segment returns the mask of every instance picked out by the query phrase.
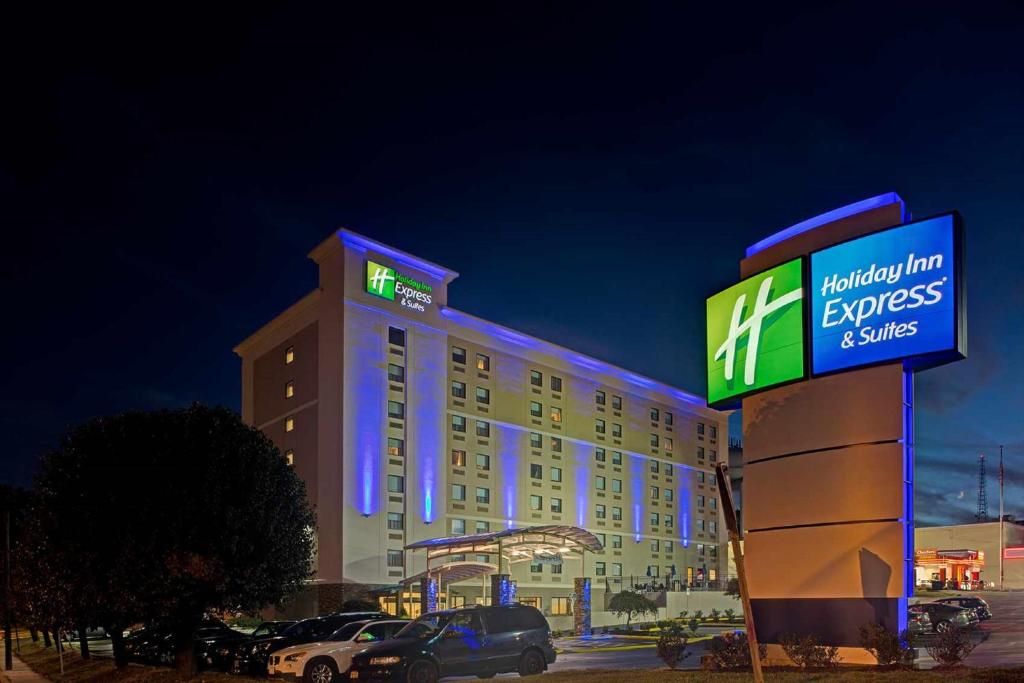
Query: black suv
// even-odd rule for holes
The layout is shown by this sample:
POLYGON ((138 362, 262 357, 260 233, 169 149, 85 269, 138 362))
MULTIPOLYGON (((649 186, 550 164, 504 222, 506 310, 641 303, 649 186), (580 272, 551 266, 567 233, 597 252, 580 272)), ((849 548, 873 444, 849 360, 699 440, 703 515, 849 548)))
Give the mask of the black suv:
POLYGON ((399 681, 403 683, 433 683, 443 676, 456 675, 473 675, 486 678, 501 672, 517 671, 522 677, 542 673, 556 658, 548 623, 539 610, 525 605, 514 604, 501 606, 477 606, 429 613, 408 624, 390 640, 375 644, 353 657, 349 678, 360 681, 399 681))

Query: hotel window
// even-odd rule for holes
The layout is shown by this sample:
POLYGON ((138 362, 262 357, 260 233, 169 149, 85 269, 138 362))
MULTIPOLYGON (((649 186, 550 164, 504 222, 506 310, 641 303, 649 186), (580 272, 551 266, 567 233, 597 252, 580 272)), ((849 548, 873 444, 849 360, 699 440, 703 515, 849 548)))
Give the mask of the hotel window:
POLYGON ((606 401, 606 396, 604 391, 597 390, 595 396, 595 400, 597 405, 605 405, 606 401))
POLYGON ((536 417, 542 417, 543 413, 543 409, 541 403, 532 401, 530 403, 530 412, 531 416, 536 417))
POLYGON ((531 562, 530 567, 530 573, 542 573, 542 569, 543 565, 539 562, 531 562))
POLYGON ((673 438, 666 437, 663 442, 663 446, 666 451, 671 452, 673 449, 673 438))
POLYGON ((709 451, 709 462, 717 462, 717 451, 713 449, 709 451))
POLYGON ((558 437, 551 437, 550 447, 553 452, 562 452, 562 439, 558 437))
POLYGON ((294 395, 294 381, 288 381, 285 386, 285 398, 292 398, 294 395))
POLYGON ((650 408, 650 420, 656 423, 659 419, 659 409, 655 408, 650 408))
POLYGON ((704 435, 705 431, 705 427, 704 423, 702 423, 698 422, 696 426, 698 436, 699 435, 704 435))
POLYGON ((553 466, 549 468, 549 474, 551 482, 562 482, 562 472, 561 468, 553 466))
POLYGON ((612 465, 622 465, 622 453, 617 451, 612 451, 612 465))
POLYGON ((560 423, 562 419, 562 408, 553 406, 551 408, 550 419, 554 422, 560 423))
POLYGON ((403 513, 393 512, 387 512, 387 524, 389 530, 400 531, 404 529, 404 517, 403 513))
POLYGON ((612 535, 612 549, 622 549, 622 535, 612 535))
POLYGON ((531 432, 530 437, 530 443, 531 447, 537 449, 542 448, 543 444, 542 435, 538 433, 531 432))
POLYGON ((477 369, 481 371, 489 371, 490 367, 490 357, 484 354, 478 353, 476 355, 477 369))
POLYGON ((404 477, 397 475, 387 475, 387 490, 391 493, 404 493, 404 477))
POLYGON ((398 383, 404 383, 405 379, 405 371, 404 367, 393 363, 388 363, 388 377, 390 381, 398 383))
POLYGON ((389 327, 388 338, 391 345, 402 347, 405 347, 406 343, 406 334, 405 330, 393 327, 389 327))
POLYGON ((709 533, 713 534, 717 534, 717 522, 715 521, 709 521, 709 533))
POLYGON ((293 346, 288 346, 285 351, 285 363, 290 364, 294 361, 295 355, 293 346))
MULTIPOLYGON (((566 597, 555 597, 551 599, 551 607, 550 611, 553 616, 566 615, 571 615, 570 599, 566 597)), ((561 573, 559 565, 552 565, 552 572, 555 573, 554 568, 555 566, 559 566, 559 571, 556 573, 561 573)))
POLYGON ((605 533, 595 533, 594 535, 596 536, 600 543, 603 548, 607 546, 606 537, 605 533))
POLYGON ((659 565, 649 565, 647 569, 647 575, 653 577, 658 577, 660 574, 660 569, 659 565))
POLYGON ((562 392, 562 378, 555 376, 550 376, 550 388, 552 392, 562 392))
POLYGON ((673 541, 667 540, 663 542, 663 549, 666 554, 673 552, 673 541))
POLYGON ((294 465, 294 449, 287 449, 284 453, 286 461, 288 465, 294 465))
POLYGON ((490 393, 489 389, 481 387, 477 387, 475 391, 476 395, 476 402, 484 404, 490 404, 490 393))
POLYGON ((490 425, 487 421, 476 420, 476 435, 479 437, 490 437, 490 425))
MULTIPOLYGON (((713 582, 714 581, 716 581, 717 577, 717 572, 716 568, 709 568, 709 580, 713 582)), ((714 556, 714 552, 713 551, 712 556, 714 556)))
POLYGON ((664 415, 664 424, 667 426, 673 426, 673 413, 666 411, 664 415))
POLYGON ((531 463, 530 468, 530 474, 531 478, 539 480, 543 478, 542 465, 538 464, 531 463))
POLYGON ((606 486, 606 480, 604 476, 596 476, 595 479, 595 486, 597 490, 605 490, 606 486))
POLYGON ((670 476, 673 474, 672 469, 672 464, 667 462, 663 464, 662 470, 664 475, 670 476))
POLYGON ((490 456, 486 454, 478 453, 476 455, 476 465, 477 469, 485 471, 490 471, 490 456))
POLYGON ((705 455, 705 452, 703 447, 698 446, 697 449, 697 458, 699 459, 703 459, 705 455))
POLYGON ((466 418, 462 416, 456 415, 452 416, 451 424, 452 430, 456 432, 466 432, 466 418))
POLYGON ((659 435, 653 432, 650 436, 650 446, 656 448, 659 444, 659 435))
POLYGON ((485 521, 476 521, 475 526, 475 532, 478 534, 485 533, 489 533, 490 529, 489 522, 485 521))
POLYGON ((543 500, 541 496, 537 495, 530 495, 530 509, 534 511, 539 511, 543 510, 543 500))
POLYGON ((622 428, 621 424, 613 423, 612 426, 612 435, 617 438, 621 437, 622 433, 622 428))
POLYGON ((699 555, 703 555, 704 553, 704 544, 698 542, 697 547, 697 551, 699 555))
POLYGON ((700 533, 701 532, 705 531, 705 520, 703 519, 697 519, 697 529, 700 533))
POLYGON ((488 504, 490 501, 490 491, 488 488, 480 487, 476 487, 476 502, 480 504, 488 504))
POLYGON ((388 455, 393 456, 404 456, 404 441, 401 439, 389 437, 387 441, 387 447, 388 455))
POLYGON ((534 386, 541 387, 543 386, 543 375, 539 371, 531 370, 530 373, 530 384, 534 386))
POLYGON ((387 550, 387 566, 393 568, 398 568, 403 567, 403 550, 387 550))
POLYGON ((600 434, 604 434, 606 430, 606 422, 602 419, 595 419, 595 429, 596 433, 600 434))
POLYGON ((612 576, 622 576, 622 563, 612 563, 612 576))
MULTIPOLYGON (((551 574, 563 574, 563 566, 559 561, 559 563, 551 565, 551 574)), ((554 611, 555 607, 556 601, 561 600, 565 600, 567 605, 569 598, 552 598, 552 608, 554 611)), ((566 611, 561 614, 567 614, 570 612, 566 611)))
POLYGON ((650 498, 654 500, 658 499, 660 495, 660 491, 659 487, 655 486, 650 486, 650 498))
POLYGON ((713 497, 709 499, 709 504, 711 509, 717 509, 717 498, 713 497))
POLYGON ((551 497, 550 500, 550 511, 553 513, 562 513, 562 499, 551 497))
POLYGON ((451 498, 456 501, 466 501, 466 486, 462 484, 452 484, 451 489, 451 498))
POLYGON ((673 515, 669 514, 665 514, 663 520, 664 526, 667 528, 672 528, 674 524, 674 520, 673 515))
POLYGON ((452 362, 463 365, 466 363, 466 349, 460 347, 454 346, 452 348, 452 362))
MULTIPOLYGON (((490 563, 490 554, 477 554, 475 557, 477 562, 484 563, 490 563)), ((454 598, 457 596, 451 596, 454 598)), ((455 606, 453 603, 453 607, 455 606)))
POLYGON ((612 507, 612 519, 615 521, 622 521, 622 507, 612 507))
POLYGON ((606 576, 606 566, 605 562, 595 562, 595 576, 606 576))
POLYGON ((451 534, 459 536, 466 534, 465 520, 461 519, 453 518, 451 521, 451 534))
POLYGON ((655 512, 651 512, 649 517, 649 521, 651 526, 657 526, 660 524, 659 513, 655 512))
POLYGON ((451 462, 452 466, 457 467, 466 467, 466 450, 453 449, 451 453, 451 462))
POLYGON ((405 414, 404 409, 404 403, 393 401, 388 401, 388 414, 390 418, 397 419, 404 419, 405 414))
POLYGON ((709 550, 711 558, 712 559, 716 559, 717 557, 718 552, 717 550, 717 546, 711 545, 713 546, 709 546, 709 550))
POLYGON ((288 416, 285 420, 285 431, 290 432, 294 430, 295 421, 293 416, 288 416))
POLYGON ((650 539, 650 548, 651 552, 660 552, 660 543, 658 539, 650 539))
POLYGON ((612 479, 611 484, 611 491, 614 493, 621 493, 622 489, 622 481, 619 479, 612 479))
POLYGON ((698 495, 697 498, 697 506, 702 509, 705 505, 705 499, 703 495, 698 495))
POLYGON ((709 438, 716 439, 717 437, 717 427, 715 426, 709 426, 709 438))
POLYGON ((705 472, 701 471, 698 471, 697 475, 697 479, 698 483, 704 483, 705 481, 705 472))
POLYGON ((665 488, 663 493, 665 501, 671 502, 673 499, 673 491, 669 488, 665 488))
POLYGON ((595 510, 595 517, 598 519, 605 519, 606 515, 606 509, 605 505, 601 504, 597 504, 595 510))
POLYGON ((599 462, 605 462, 606 458, 606 451, 602 448, 597 448, 595 451, 595 459, 599 462))
POLYGON ((615 410, 621 410, 622 406, 622 401, 621 397, 616 395, 612 395, 612 408, 615 410))
POLYGON ((655 459, 650 461, 649 469, 651 473, 656 474, 659 472, 659 463, 655 459))
POLYGON ((451 383, 451 393, 453 397, 462 399, 466 398, 466 384, 463 382, 453 380, 451 383))

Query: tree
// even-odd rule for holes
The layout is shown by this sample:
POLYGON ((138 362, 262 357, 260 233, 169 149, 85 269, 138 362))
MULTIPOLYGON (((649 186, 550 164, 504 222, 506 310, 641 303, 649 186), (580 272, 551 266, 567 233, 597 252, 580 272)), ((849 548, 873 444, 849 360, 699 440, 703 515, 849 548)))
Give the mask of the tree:
POLYGON ((654 602, 643 595, 632 591, 623 591, 612 597, 609 603, 609 611, 611 611, 620 617, 625 615, 627 619, 626 627, 629 627, 633 617, 645 614, 657 614, 657 606, 654 602))
POLYGON ((175 632, 178 670, 187 676, 194 672, 193 633, 208 610, 253 611, 283 600, 298 590, 311 573, 314 521, 303 484, 267 436, 243 423, 231 410, 195 405, 185 410, 131 413, 96 419, 70 431, 58 448, 45 455, 37 485, 40 533, 39 547, 45 546, 47 565, 76 568, 71 601, 79 625, 102 626, 114 635, 115 661, 123 662, 123 645, 117 636, 131 623, 148 620, 165 620, 175 632))
POLYGON ((739 581, 736 577, 728 579, 724 593, 734 599, 738 600, 741 598, 739 581))

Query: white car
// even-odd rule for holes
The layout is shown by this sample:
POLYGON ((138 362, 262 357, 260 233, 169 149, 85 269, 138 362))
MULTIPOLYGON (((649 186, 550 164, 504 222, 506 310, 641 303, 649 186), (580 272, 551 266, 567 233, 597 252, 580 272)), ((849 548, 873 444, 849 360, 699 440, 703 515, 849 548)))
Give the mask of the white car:
POLYGON ((390 638, 409 622, 405 620, 364 620, 346 624, 322 641, 291 646, 273 653, 268 660, 268 675, 272 678, 277 678, 289 681, 305 681, 309 683, 330 683, 341 680, 344 673, 349 669, 352 656, 362 651, 372 644, 390 638))

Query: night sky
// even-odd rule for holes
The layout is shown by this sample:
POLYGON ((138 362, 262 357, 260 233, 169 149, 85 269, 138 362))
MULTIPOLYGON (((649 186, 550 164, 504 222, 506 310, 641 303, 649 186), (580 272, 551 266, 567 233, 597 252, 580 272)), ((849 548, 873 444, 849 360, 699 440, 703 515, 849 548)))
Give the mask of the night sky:
POLYGON ((9 23, 23 41, 8 64, 1 185, 6 212, 3 278, 6 370, 0 415, 5 436, 0 480, 27 484, 38 453, 55 443, 66 426, 98 414, 205 402, 239 408, 240 364, 231 347, 315 286, 315 269, 305 254, 335 228, 343 225, 461 272, 449 291, 452 306, 703 394, 704 298, 735 281, 744 247, 771 233, 826 210, 887 191, 899 192, 916 218, 959 208, 967 227, 970 359, 918 376, 918 522, 943 523, 972 520, 976 502, 978 453, 989 456, 989 512, 997 512, 996 446, 1006 444, 1007 512, 1024 517, 1024 282, 1019 265, 1024 204, 1024 12, 996 4, 889 3, 873 8, 859 1, 787 12, 774 5, 761 16, 728 2, 717 15, 676 3, 439 5, 390 3, 380 15, 250 10, 234 14, 47 15, 9 23))

